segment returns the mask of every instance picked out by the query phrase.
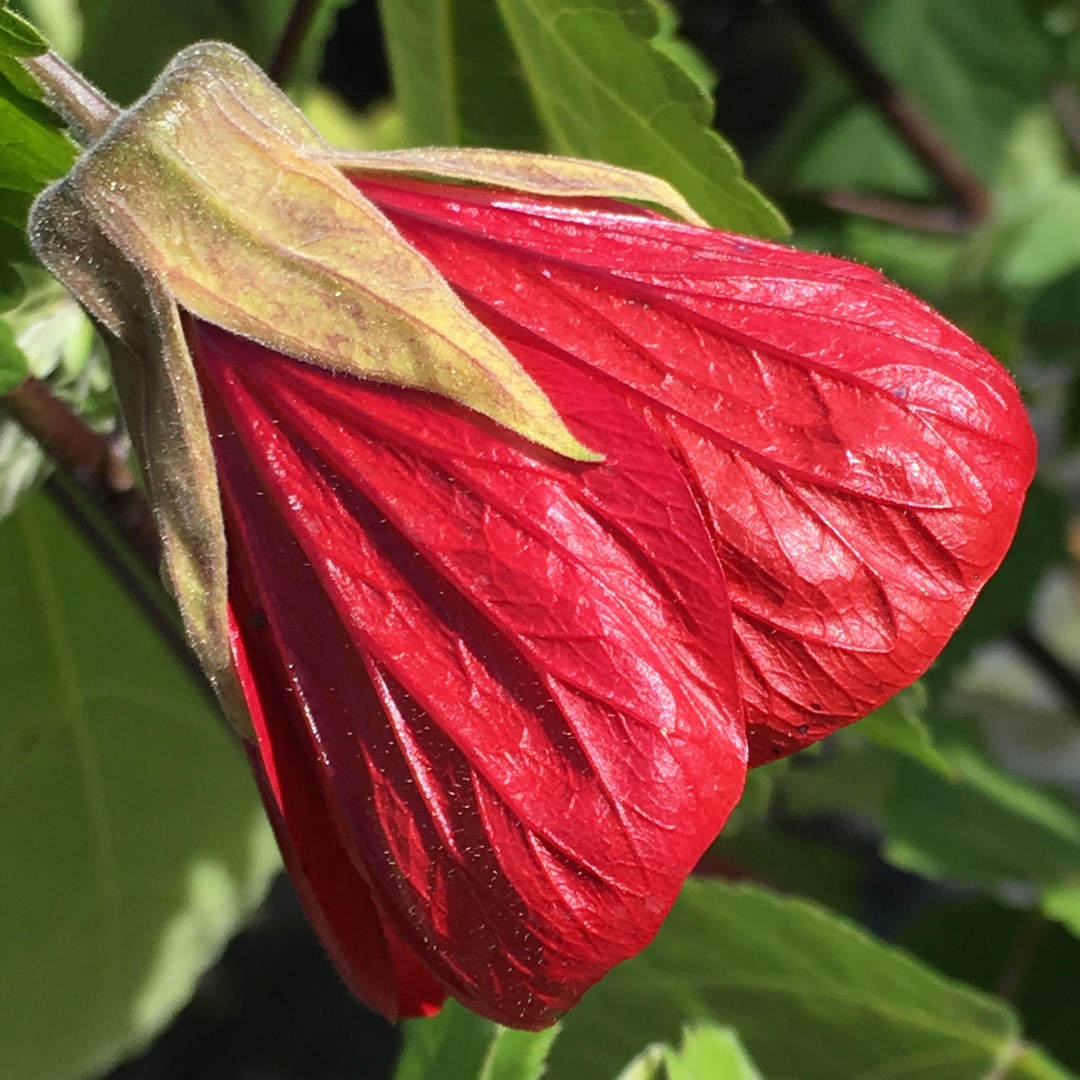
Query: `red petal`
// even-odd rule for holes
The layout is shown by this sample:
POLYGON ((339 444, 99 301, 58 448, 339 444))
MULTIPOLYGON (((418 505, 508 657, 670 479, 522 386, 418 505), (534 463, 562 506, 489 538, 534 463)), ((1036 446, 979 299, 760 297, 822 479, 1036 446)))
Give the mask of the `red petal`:
POLYGON ((606 384, 651 425, 682 464, 707 518, 732 598, 740 676, 754 765, 799 748, 870 711, 926 670, 1001 560, 1011 540, 1036 459, 1033 437, 1014 384, 991 356, 926 306, 864 267, 597 202, 581 209, 522 196, 424 183, 355 178, 354 182, 443 273, 483 320, 501 333, 530 331, 606 384))
POLYGON ((277 656, 281 673, 251 662, 243 673, 278 808, 334 942, 349 915, 334 899, 333 862, 352 884, 365 879, 384 922, 452 993, 478 1012, 522 1027, 547 1024, 613 965, 650 941, 690 869, 720 828, 741 790, 746 761, 725 587, 702 520, 680 472, 642 421, 593 382, 524 342, 508 343, 578 437, 607 456, 604 465, 570 466, 489 430, 451 405, 418 393, 360 383, 274 354, 202 325, 192 344, 201 371, 222 483, 234 577, 256 610, 247 619, 236 596, 241 653, 277 656), (306 863, 322 802, 335 835, 317 876, 306 863), (317 777, 291 777, 296 758, 317 761, 317 777), (314 806, 301 789, 318 781, 322 792, 314 806))
POLYGON ((401 1016, 421 1016, 435 1013, 447 995, 414 955, 382 921, 365 879, 356 871, 331 822, 334 810, 323 800, 316 762, 307 751, 302 731, 278 723, 271 738, 265 709, 276 716, 288 716, 292 708, 283 697, 287 682, 273 654, 256 635, 242 635, 238 626, 261 621, 241 581, 234 581, 231 617, 233 651, 243 686, 259 685, 260 693, 248 697, 259 748, 246 747, 284 860, 309 919, 353 994, 392 1021, 401 1016), (245 644, 246 636, 254 647, 250 654, 245 644))

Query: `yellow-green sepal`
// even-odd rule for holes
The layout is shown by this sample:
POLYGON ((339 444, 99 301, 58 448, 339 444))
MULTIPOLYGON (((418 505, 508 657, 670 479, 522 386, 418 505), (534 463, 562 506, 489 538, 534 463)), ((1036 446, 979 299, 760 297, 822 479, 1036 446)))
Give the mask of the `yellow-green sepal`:
POLYGON ((606 198, 654 206, 694 224, 707 225, 674 187, 666 181, 642 172, 591 160, 494 149, 450 148, 434 147, 374 152, 330 151, 320 155, 345 173, 372 173, 427 176, 440 180, 462 181, 554 198, 606 198))
POLYGON ((537 444, 578 461, 599 458, 572 435, 545 395, 502 342, 471 314, 431 264, 405 242, 385 218, 332 163, 328 149, 301 114, 243 53, 220 43, 202 43, 179 54, 143 99, 121 116, 60 184, 72 190, 115 248, 142 273, 156 277, 180 307, 198 317, 306 362, 378 381, 437 393, 481 414, 537 444))

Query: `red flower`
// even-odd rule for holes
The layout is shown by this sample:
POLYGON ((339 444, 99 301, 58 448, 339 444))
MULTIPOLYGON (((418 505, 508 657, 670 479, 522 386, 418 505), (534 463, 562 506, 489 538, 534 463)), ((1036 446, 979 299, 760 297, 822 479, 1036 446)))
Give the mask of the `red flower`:
POLYGON ((551 199, 407 180, 355 177, 356 185, 435 266, 545 391, 575 436, 604 454, 603 464, 570 464, 435 396, 363 382, 295 361, 200 323, 190 335, 214 440, 229 535, 234 650, 259 739, 256 762, 289 864, 315 922, 355 992, 386 1014, 422 1012, 448 991, 485 1016, 524 1027, 549 1023, 608 969, 650 941, 684 878, 725 820, 743 785, 745 715, 753 764, 787 753, 868 712, 923 673, 1004 555, 1035 460, 1031 433, 1011 379, 980 348, 922 304, 864 267, 688 225, 618 204, 551 199))
POLYGON ((471 1007, 502 1022, 533 1027, 550 1022, 606 971, 650 941, 690 870, 719 830, 743 788, 745 747, 723 576, 689 487, 661 441, 623 402, 556 353, 508 336, 512 349, 579 437, 605 452, 603 464, 574 465, 497 430, 438 397, 363 382, 297 362, 199 323, 189 338, 203 384, 227 521, 234 651, 256 731, 265 789, 283 849, 309 910, 355 992, 386 1014, 421 1011, 448 990, 471 1007))
POLYGON ((584 163, 475 152, 336 158, 241 54, 214 44, 189 50, 34 209, 34 245, 113 335, 119 390, 161 524, 169 574, 196 649, 241 730, 292 877, 334 960, 356 994, 389 1017, 433 1011, 448 993, 492 1019, 527 1028, 548 1025, 611 967, 646 945, 739 796, 747 767, 789 753, 866 714, 926 670, 1008 548, 1034 467, 1034 440, 1013 382, 988 354, 919 301, 863 267, 675 221, 592 192, 671 203, 659 182, 584 163), (401 178, 392 169, 487 180, 473 188, 401 178))

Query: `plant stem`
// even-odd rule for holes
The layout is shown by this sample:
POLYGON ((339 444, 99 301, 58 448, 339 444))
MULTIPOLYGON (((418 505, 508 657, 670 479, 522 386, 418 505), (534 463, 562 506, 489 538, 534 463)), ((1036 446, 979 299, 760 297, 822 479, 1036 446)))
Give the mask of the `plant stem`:
POLYGON ((57 471, 45 482, 45 491, 61 511, 68 522, 83 538, 125 593, 130 598, 171 653, 216 711, 218 704, 213 690, 189 645, 175 604, 168 595, 156 575, 149 575, 144 561, 131 550, 130 541, 117 535, 114 520, 106 515, 83 486, 67 473, 57 471))
POLYGON ((1080 157, 1080 97, 1071 85, 1061 83, 1052 88, 1050 95, 1050 101, 1069 143, 1074 157, 1080 157))
POLYGON ((119 115, 121 111, 77 71, 52 50, 38 56, 22 58, 22 64, 41 87, 49 104, 64 120, 76 140, 83 146, 90 146, 100 138, 119 115))
POLYGON ((1022 921, 1014 937, 1008 956, 998 979, 995 991, 1004 1001, 1015 1001, 1034 960, 1038 946, 1049 922, 1039 909, 1033 909, 1022 921))
POLYGON ((212 703, 217 704, 211 688, 187 642, 176 608, 160 582, 161 545, 152 512, 128 465, 125 454, 118 442, 94 431, 55 396, 43 381, 31 377, 12 391, 0 397, 0 406, 49 454, 59 469, 47 482, 44 489, 138 607, 172 653, 212 703))
MULTIPOLYGON (((0 398, 0 405, 54 460, 59 470, 44 486, 50 496, 144 614, 177 659, 212 700, 214 695, 187 643, 176 609, 160 583, 161 543, 151 509, 128 464, 124 445, 94 431, 39 379, 31 377, 0 398)), ((103 136, 121 111, 57 54, 51 52, 23 59, 22 64, 43 89, 49 105, 59 113, 81 145, 90 146, 103 136)))
POLYGON ((55 396, 43 381, 30 377, 18 387, 0 398, 0 403, 28 434, 35 439, 65 473, 98 505, 131 550, 151 574, 156 574, 161 556, 160 541, 150 508, 135 481, 124 455, 106 436, 97 433, 55 396))
POLYGON ((1080 723, 1080 675, 1068 666, 1028 629, 1020 629, 1012 632, 1010 636, 1011 641, 1029 663, 1036 667, 1045 679, 1056 689, 1066 704, 1070 718, 1076 723, 1080 723))
POLYGON ((272 58, 267 68, 267 73, 272 80, 280 86, 288 82, 293 73, 305 39, 310 29, 320 4, 320 0, 295 0, 288 20, 283 30, 272 58))
MULTIPOLYGON (((786 0, 786 7, 790 14, 848 76, 859 90, 873 105, 953 200, 968 225, 981 221, 990 211, 990 196, 981 182, 954 151, 918 106, 880 67, 869 52, 837 16, 826 0, 786 0)), ((894 213, 882 213, 882 199, 874 196, 874 201, 863 206, 867 211, 896 221, 899 201, 888 200, 894 213)), ((855 209, 859 195, 836 192, 829 197, 835 205, 843 200, 845 209, 855 209)))

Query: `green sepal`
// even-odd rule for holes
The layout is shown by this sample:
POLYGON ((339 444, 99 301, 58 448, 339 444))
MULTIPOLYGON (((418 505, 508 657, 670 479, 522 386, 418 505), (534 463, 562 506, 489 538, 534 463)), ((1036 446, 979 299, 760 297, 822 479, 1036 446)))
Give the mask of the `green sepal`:
MULTIPOLYGON (((327 147, 299 111, 243 53, 213 41, 180 52, 144 98, 124 113, 59 185, 72 192, 121 254, 144 275, 156 275, 182 310, 295 358, 364 378, 439 394, 483 415, 539 445, 576 460, 598 459, 570 433, 546 396, 497 337, 473 317, 428 260, 407 245, 386 218, 326 158, 327 147)), ((63 279, 65 269, 46 262, 63 279)))
MULTIPOLYGON (((64 177, 38 197, 30 217, 33 250, 108 333, 118 393, 163 539, 165 569, 195 648, 232 721, 247 735, 250 726, 229 646, 225 534, 212 448, 184 322, 194 316, 300 360, 365 378, 440 394, 563 456, 586 462, 600 458, 572 436, 547 398, 498 338, 472 316, 431 264, 407 244, 377 209, 357 191, 307 120, 246 56, 228 45, 207 42, 180 52, 145 97, 119 116, 64 177)), ((455 165, 451 151, 426 158, 451 176, 567 195, 602 193, 660 204, 693 215, 665 184, 608 166, 479 152, 455 165)), ((419 168, 414 154, 406 171, 419 168)))
POLYGON ((212 449, 196 375, 183 333, 182 314, 159 275, 136 268, 102 231, 73 187, 61 182, 42 194, 32 212, 33 245, 39 256, 110 333, 106 338, 125 421, 140 465, 163 544, 164 569, 182 613, 188 635, 230 721, 245 735, 250 733, 250 724, 230 652, 227 617, 227 569, 224 526, 212 449))
POLYGON ((555 198, 607 198, 656 206, 689 222, 700 225, 706 224, 676 189, 666 181, 645 173, 605 163, 582 159, 496 149, 450 148, 435 147, 374 152, 353 152, 331 151, 324 158, 345 173, 372 173, 431 176, 437 179, 463 181, 555 198))

